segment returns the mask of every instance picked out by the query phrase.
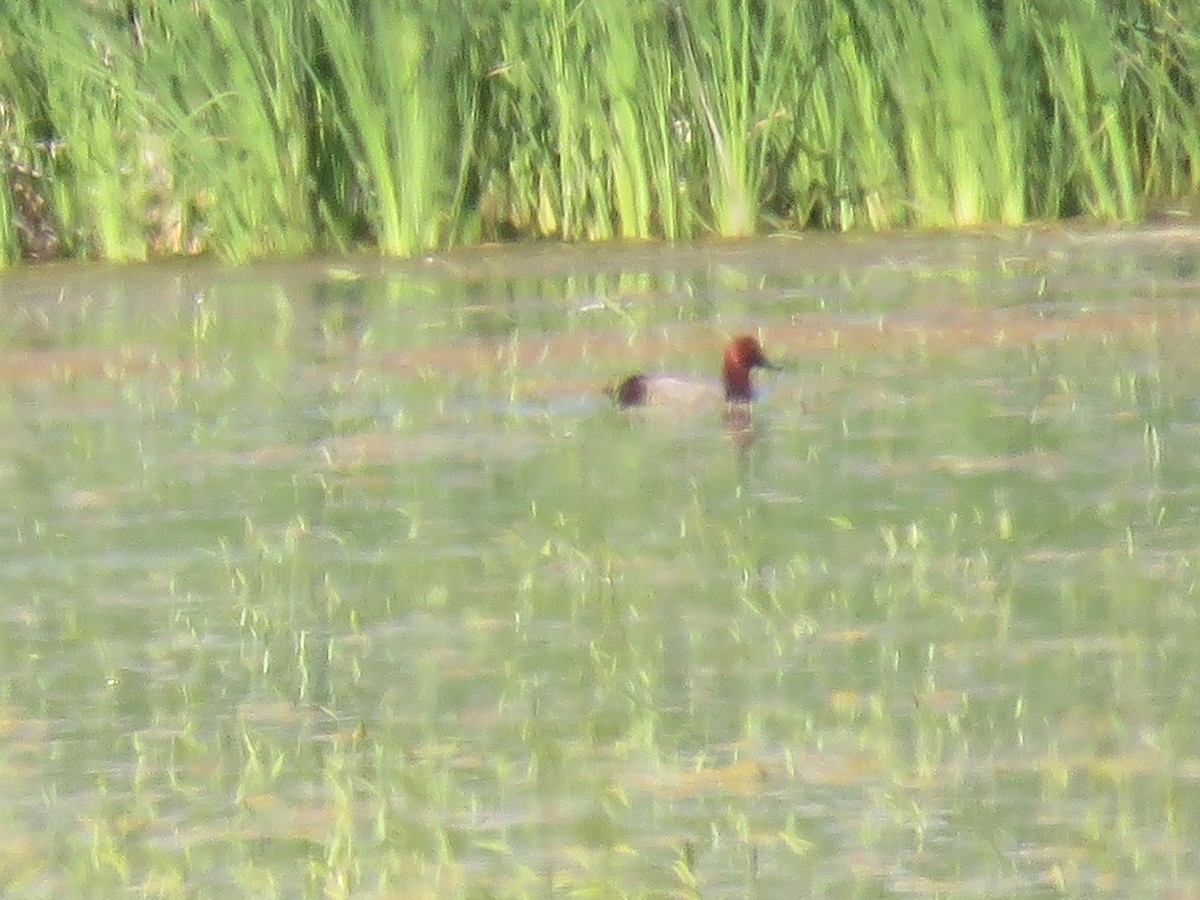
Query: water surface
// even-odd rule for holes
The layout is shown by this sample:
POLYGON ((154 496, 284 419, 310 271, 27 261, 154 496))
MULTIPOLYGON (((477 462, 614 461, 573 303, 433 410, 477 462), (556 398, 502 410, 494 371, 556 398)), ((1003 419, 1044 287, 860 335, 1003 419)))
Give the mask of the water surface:
POLYGON ((11 895, 459 896, 1188 895, 1200 892, 1200 734, 1196 562, 1200 449, 1200 233, 1183 229, 788 239, 703 247, 503 248, 396 263, 354 258, 227 269, 204 263, 132 268, 47 266, 0 274, 0 483, 8 500, 0 511, 0 776, 5 838, 0 877, 11 895), (767 399, 732 430, 718 410, 679 418, 616 413, 602 389, 634 369, 713 372, 725 337, 753 330, 786 369, 766 378, 767 399))

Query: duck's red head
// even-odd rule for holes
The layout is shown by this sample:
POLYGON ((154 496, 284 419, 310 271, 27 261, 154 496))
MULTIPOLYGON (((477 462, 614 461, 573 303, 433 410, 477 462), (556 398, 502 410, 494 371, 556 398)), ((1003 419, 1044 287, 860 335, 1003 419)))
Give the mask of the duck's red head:
POLYGON ((723 380, 726 400, 733 402, 748 402, 753 398, 753 394, 750 378, 750 369, 757 368, 772 369, 776 368, 766 357, 757 338, 751 335, 741 335, 736 337, 727 345, 724 356, 723 380))

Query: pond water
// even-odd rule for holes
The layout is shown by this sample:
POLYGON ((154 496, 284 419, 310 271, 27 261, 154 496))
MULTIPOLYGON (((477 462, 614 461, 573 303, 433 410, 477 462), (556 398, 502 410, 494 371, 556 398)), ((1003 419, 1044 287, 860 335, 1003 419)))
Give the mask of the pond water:
POLYGON ((1197 553, 1200 548, 1200 232, 1165 229, 863 238, 785 238, 711 247, 502 248, 396 263, 360 258, 255 266, 39 267, 0 274, 0 488, 0 785, 0 883, 8 896, 877 896, 1194 895, 1200 892, 1200 636, 1197 553), (635 369, 713 372, 727 336, 754 331, 783 369, 764 376, 765 399, 734 429, 717 408, 678 416, 616 412, 602 389, 635 369))

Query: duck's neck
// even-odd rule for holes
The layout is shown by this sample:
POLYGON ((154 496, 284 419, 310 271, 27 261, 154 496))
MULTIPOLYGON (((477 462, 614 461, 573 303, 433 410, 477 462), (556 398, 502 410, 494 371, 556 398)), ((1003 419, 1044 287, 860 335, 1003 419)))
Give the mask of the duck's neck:
POLYGON ((724 363, 724 377, 725 399, 731 402, 749 402, 752 398, 752 392, 749 369, 727 358, 724 363))

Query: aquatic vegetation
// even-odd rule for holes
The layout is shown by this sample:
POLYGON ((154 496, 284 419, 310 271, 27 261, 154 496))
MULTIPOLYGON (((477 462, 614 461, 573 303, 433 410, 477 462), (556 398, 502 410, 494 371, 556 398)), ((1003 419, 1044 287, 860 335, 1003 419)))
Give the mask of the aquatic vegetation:
POLYGON ((1194 114, 1200 68, 1200 12, 1193 3, 988 3, 939 0, 914 11, 910 4, 832 0, 810 3, 521 0, 501 8, 404 0, 169 3, 55 0, 5 6, 0 21, 0 261, 57 255, 120 259, 211 251, 233 260, 371 245, 392 256, 497 238, 550 236, 570 240, 744 236, 764 229, 974 225, 1078 215, 1128 221, 1194 197, 1200 170, 1200 128, 1194 114))

